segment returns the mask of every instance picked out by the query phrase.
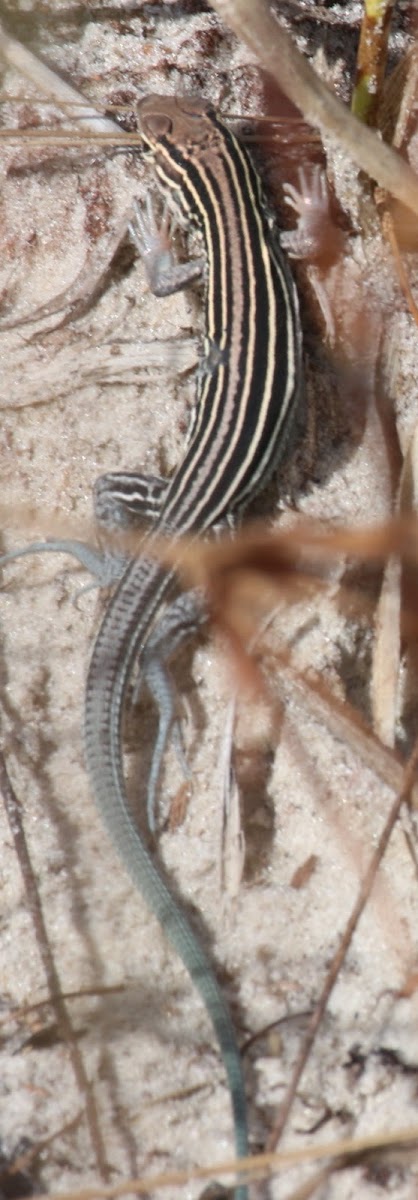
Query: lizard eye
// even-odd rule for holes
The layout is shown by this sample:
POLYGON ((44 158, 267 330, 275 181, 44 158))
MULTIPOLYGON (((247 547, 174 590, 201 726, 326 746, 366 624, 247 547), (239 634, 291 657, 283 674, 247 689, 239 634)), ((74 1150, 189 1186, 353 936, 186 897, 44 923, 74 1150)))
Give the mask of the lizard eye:
POLYGON ((170 133, 173 127, 173 123, 171 119, 168 115, 160 113, 156 113, 152 114, 148 114, 144 122, 145 130, 152 138, 158 138, 170 133))

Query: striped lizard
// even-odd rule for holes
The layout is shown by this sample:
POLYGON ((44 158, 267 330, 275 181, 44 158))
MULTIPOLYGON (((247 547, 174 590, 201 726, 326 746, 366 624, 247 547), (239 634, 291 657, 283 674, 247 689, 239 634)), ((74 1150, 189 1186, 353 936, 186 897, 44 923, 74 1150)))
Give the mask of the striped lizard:
MULTIPOLYGON (((241 512, 267 480, 285 452, 298 409, 302 388, 301 341, 297 299, 293 280, 274 231, 257 173, 244 148, 205 100, 149 95, 138 104, 138 124, 145 156, 150 159, 157 187, 181 223, 194 226, 202 245, 202 257, 175 266, 167 240, 167 218, 159 231, 149 215, 136 209, 130 228, 142 256, 152 290, 161 295, 174 292, 196 278, 203 279, 205 335, 196 396, 184 456, 169 481, 119 471, 99 478, 94 492, 98 523, 124 527, 148 516, 154 526, 141 558, 118 563, 119 579, 95 642, 87 678, 85 712, 85 755, 93 794, 112 841, 139 892, 159 921, 199 991, 217 1035, 231 1093, 237 1156, 244 1157, 248 1148, 246 1105, 240 1058, 231 1017, 209 959, 140 834, 129 809, 123 773, 122 719, 133 672, 137 669, 158 703, 160 722, 149 787, 149 821, 153 825, 154 795, 163 753, 172 723, 171 702, 163 662, 204 618, 201 601, 193 594, 179 597, 175 570, 165 568, 151 557, 152 537, 205 533, 241 512)), ((69 551, 99 574, 95 553, 76 543, 52 541, 26 548, 69 551)), ((236 1194, 243 1200, 246 1188, 239 1186, 236 1194)))

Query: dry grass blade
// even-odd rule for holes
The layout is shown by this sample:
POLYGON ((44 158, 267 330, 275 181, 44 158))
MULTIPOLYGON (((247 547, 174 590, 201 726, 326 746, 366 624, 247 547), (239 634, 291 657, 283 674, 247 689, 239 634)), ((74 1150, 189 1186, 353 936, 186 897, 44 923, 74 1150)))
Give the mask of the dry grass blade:
POLYGON ((418 306, 413 295, 406 267, 402 257, 398 242, 396 230, 393 216, 389 211, 385 211, 382 216, 382 231, 391 249, 400 288, 408 306, 411 316, 418 326, 418 306))
POLYGON ((358 51, 356 77, 351 106, 353 114, 368 125, 375 126, 386 65, 389 28, 395 0, 365 0, 358 51))
POLYGON ((332 530, 324 529, 310 521, 301 519, 289 529, 270 531, 260 524, 249 525, 232 541, 228 538, 209 543, 183 540, 174 546, 159 544, 157 550, 166 562, 177 567, 187 584, 204 588, 211 609, 221 623, 234 623, 242 635, 252 636, 257 629, 257 611, 269 609, 273 595, 295 600, 306 589, 321 589, 327 571, 339 557, 346 556, 371 563, 383 563, 389 555, 396 554, 409 564, 416 565, 418 558, 418 524, 415 516, 401 516, 374 528, 343 528, 332 530), (240 624, 239 608, 242 615, 240 624))
POLYGON ((370 689, 373 717, 373 724, 378 737, 387 745, 393 747, 395 743, 395 734, 401 650, 400 622, 401 610, 401 567, 398 559, 391 555, 386 565, 379 602, 376 610, 374 647, 370 689))
MULTIPOLYGON (((125 1196, 131 1192, 154 1195, 157 1190, 173 1187, 183 1187, 191 1182, 211 1178, 215 1172, 217 1178, 235 1176, 237 1169, 250 1180, 268 1178, 274 1173, 280 1173, 285 1167, 329 1159, 337 1161, 337 1167, 344 1158, 347 1164, 354 1165, 368 1155, 374 1155, 380 1151, 416 1154, 418 1146, 418 1126, 394 1131, 390 1136, 386 1133, 349 1139, 339 1139, 314 1147, 293 1148, 277 1153, 260 1153, 244 1159, 220 1161, 208 1168, 196 1168, 187 1172, 179 1171, 164 1172, 157 1175, 131 1178, 114 1184, 49 1193, 49 1200, 99 1200, 113 1200, 113 1197, 125 1196)), ((33 1200, 42 1200, 42 1195, 34 1195, 33 1200)))
MULTIPOLYGON (((370 771, 393 791, 398 791, 402 785, 402 780, 404 765, 398 753, 381 742, 376 734, 365 722, 357 711, 346 700, 342 701, 330 690, 322 680, 311 675, 307 676, 297 672, 290 664, 288 657, 283 656, 280 664, 286 673, 287 685, 296 697, 299 703, 318 717, 335 737, 346 743, 370 771)), ((418 807, 418 783, 411 788, 411 796, 414 806, 418 807)))

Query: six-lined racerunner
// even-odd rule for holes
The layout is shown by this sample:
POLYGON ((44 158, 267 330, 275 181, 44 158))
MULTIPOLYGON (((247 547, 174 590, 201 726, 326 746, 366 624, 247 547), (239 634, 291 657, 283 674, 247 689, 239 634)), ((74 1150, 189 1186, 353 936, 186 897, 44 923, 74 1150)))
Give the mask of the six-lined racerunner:
MULTIPOLYGON (((140 249, 152 290, 159 294, 174 292, 200 276, 204 284, 204 351, 198 375, 197 394, 184 457, 169 481, 120 472, 100 477, 94 498, 99 523, 127 527, 146 517, 153 522, 153 534, 168 536, 204 533, 242 511, 268 479, 287 448, 302 392, 301 340, 297 299, 293 280, 278 241, 256 171, 239 140, 224 126, 209 103, 192 99, 149 95, 138 106, 139 131, 167 212, 173 212, 180 224, 193 225, 202 243, 202 257, 175 266, 168 246, 166 216, 162 232, 138 209, 130 227, 140 249)), ((106 612, 93 651, 86 687, 85 748, 88 770, 96 802, 116 848, 131 877, 185 965, 204 1002, 216 1032, 229 1083, 233 1109, 237 1156, 245 1156, 248 1145, 245 1095, 240 1059, 230 1014, 205 951, 140 834, 129 809, 123 773, 122 722, 127 693, 136 669, 151 690, 160 712, 160 730, 151 770, 149 816, 153 824, 154 795, 162 756, 172 722, 171 698, 163 663, 202 620, 202 604, 195 596, 178 596, 177 577, 148 554, 118 566, 120 578, 106 612)), ((98 573, 92 552, 70 543, 52 541, 41 548, 72 552, 98 573)), ((152 552, 152 534, 147 543, 152 552)))

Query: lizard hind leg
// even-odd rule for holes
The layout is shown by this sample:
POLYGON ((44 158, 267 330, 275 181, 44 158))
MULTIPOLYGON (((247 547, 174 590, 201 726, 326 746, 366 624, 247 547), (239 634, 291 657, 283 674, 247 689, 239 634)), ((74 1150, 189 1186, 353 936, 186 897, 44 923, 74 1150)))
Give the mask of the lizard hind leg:
POLYGON ((134 694, 135 701, 141 686, 145 683, 155 703, 158 713, 158 731, 153 752, 147 788, 147 818, 150 831, 153 835, 156 830, 156 807, 158 783, 160 779, 164 755, 168 746, 172 742, 186 778, 190 778, 190 771, 185 756, 180 720, 177 714, 178 709, 176 691, 166 663, 205 623, 206 617, 201 598, 197 591, 182 594, 170 605, 154 629, 141 656, 140 665, 140 678, 134 694))

